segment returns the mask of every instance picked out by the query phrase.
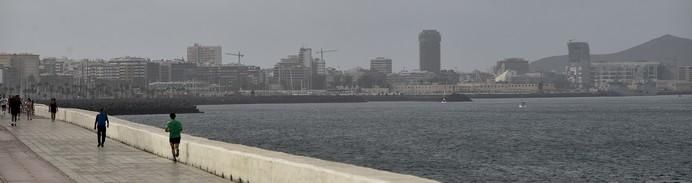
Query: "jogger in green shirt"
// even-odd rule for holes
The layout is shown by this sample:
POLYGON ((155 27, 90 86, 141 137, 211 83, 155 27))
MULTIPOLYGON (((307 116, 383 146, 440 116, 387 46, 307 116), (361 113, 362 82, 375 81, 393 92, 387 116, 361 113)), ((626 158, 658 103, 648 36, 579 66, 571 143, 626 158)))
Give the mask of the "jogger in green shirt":
POLYGON ((170 117, 171 119, 167 124, 166 130, 164 131, 169 132, 169 141, 172 149, 173 159, 176 163, 177 162, 177 158, 179 155, 179 146, 181 138, 182 125, 180 121, 175 120, 176 116, 175 113, 170 113, 170 117))

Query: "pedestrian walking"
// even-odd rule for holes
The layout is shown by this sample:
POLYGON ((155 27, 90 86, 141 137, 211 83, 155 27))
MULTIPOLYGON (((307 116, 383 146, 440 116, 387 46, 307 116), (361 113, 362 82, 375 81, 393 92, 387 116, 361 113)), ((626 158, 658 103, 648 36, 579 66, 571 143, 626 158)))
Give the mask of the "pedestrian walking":
POLYGON ((176 114, 174 113, 170 113, 170 121, 168 121, 167 126, 165 130, 167 132, 169 132, 169 140, 172 150, 173 157, 173 161, 176 162, 179 155, 179 146, 181 138, 182 126, 181 122, 180 122, 174 118, 176 118, 176 114))
POLYGON ((27 117, 28 120, 32 120, 34 112, 34 102, 31 100, 32 99, 27 97, 27 99, 25 103, 25 106, 27 117))
POLYGON ((11 126, 17 126, 17 121, 19 120, 19 116, 21 109, 22 104, 21 99, 18 94, 9 99, 9 107, 11 115, 11 126))
POLYGON ((51 121, 54 122, 56 117, 56 112, 57 114, 58 109, 57 105, 56 100, 55 98, 51 98, 49 105, 49 111, 51 114, 51 121))
POLYGON ((0 99, 0 103, 2 111, 2 117, 4 118, 5 115, 7 110, 7 105, 8 101, 6 97, 4 96, 6 95, 2 95, 2 97, 0 99))
POLYGON ((103 108, 99 109, 99 113, 96 117, 95 122, 94 129, 97 130, 97 137, 98 143, 97 147, 104 147, 104 144, 106 136, 106 130, 109 126, 109 121, 106 113, 105 113, 103 108))

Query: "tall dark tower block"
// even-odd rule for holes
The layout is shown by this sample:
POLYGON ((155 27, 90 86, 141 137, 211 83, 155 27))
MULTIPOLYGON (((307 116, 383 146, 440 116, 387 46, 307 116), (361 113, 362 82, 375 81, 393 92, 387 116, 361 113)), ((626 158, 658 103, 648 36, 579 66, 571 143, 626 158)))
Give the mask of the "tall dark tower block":
POLYGON ((441 58, 441 54, 440 47, 441 37, 440 33, 436 30, 423 30, 419 35, 419 46, 420 70, 438 73, 440 72, 441 58))
POLYGON ((567 44, 568 48, 568 64, 566 69, 567 73, 567 78, 570 83, 572 88, 578 89, 585 90, 592 88, 593 84, 593 80, 591 72, 591 66, 590 51, 588 43, 584 42, 570 42, 567 44))

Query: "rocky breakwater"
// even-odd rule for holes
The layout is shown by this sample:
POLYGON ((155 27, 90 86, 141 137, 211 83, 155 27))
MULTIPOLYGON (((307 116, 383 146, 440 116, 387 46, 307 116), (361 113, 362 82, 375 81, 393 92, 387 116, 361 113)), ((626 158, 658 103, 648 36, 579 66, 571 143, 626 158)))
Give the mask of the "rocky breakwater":
POLYGON ((377 96, 364 96, 365 99, 369 101, 405 101, 428 102, 440 102, 444 100, 447 102, 468 102, 473 101, 469 97, 463 94, 451 94, 442 96, 429 95, 397 95, 381 96, 383 95, 377 96))
POLYGON ((213 97, 194 97, 178 98, 175 100, 180 100, 197 105, 211 105, 234 104, 259 104, 282 103, 344 103, 367 102, 363 97, 359 96, 330 96, 308 95, 303 96, 235 96, 213 97))
MULTIPOLYGON (((103 107, 106 111, 106 112, 112 115, 121 115, 144 114, 156 114, 179 113, 200 113, 200 112, 195 105, 183 100, 162 99, 151 99, 133 98, 131 99, 89 99, 67 100, 58 100, 57 103, 60 108, 78 108, 93 111, 97 111, 103 107)), ((50 102, 48 101, 39 101, 36 103, 47 104, 50 102)))
MULTIPOLYGON (((363 97, 357 96, 226 96, 222 97, 187 97, 165 98, 140 98, 118 99, 91 99, 59 100, 57 102, 60 108, 78 108, 93 111, 97 111, 101 108, 105 108, 106 112, 112 115, 160 114, 175 113, 200 113, 196 106, 201 105, 245 104, 291 103, 340 103, 367 102, 363 97)), ((36 103, 49 104, 48 100, 43 100, 36 103)))

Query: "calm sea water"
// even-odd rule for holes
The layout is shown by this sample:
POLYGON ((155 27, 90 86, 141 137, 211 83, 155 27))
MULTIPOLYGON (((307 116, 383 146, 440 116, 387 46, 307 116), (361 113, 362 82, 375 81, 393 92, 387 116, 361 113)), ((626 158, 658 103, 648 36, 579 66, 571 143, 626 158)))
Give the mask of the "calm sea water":
MULTIPOLYGON (((692 96, 655 96, 647 97, 557 98, 526 99, 529 108, 521 109, 517 107, 522 99, 478 99, 473 102, 440 104, 436 102, 386 102, 319 104, 271 104, 199 106, 204 114, 180 114, 179 118, 183 123, 187 133, 212 139, 254 146, 267 149, 419 176, 446 182, 599 182, 692 181, 692 96)), ((128 115, 121 118, 155 126, 163 126, 168 115, 128 115)))

